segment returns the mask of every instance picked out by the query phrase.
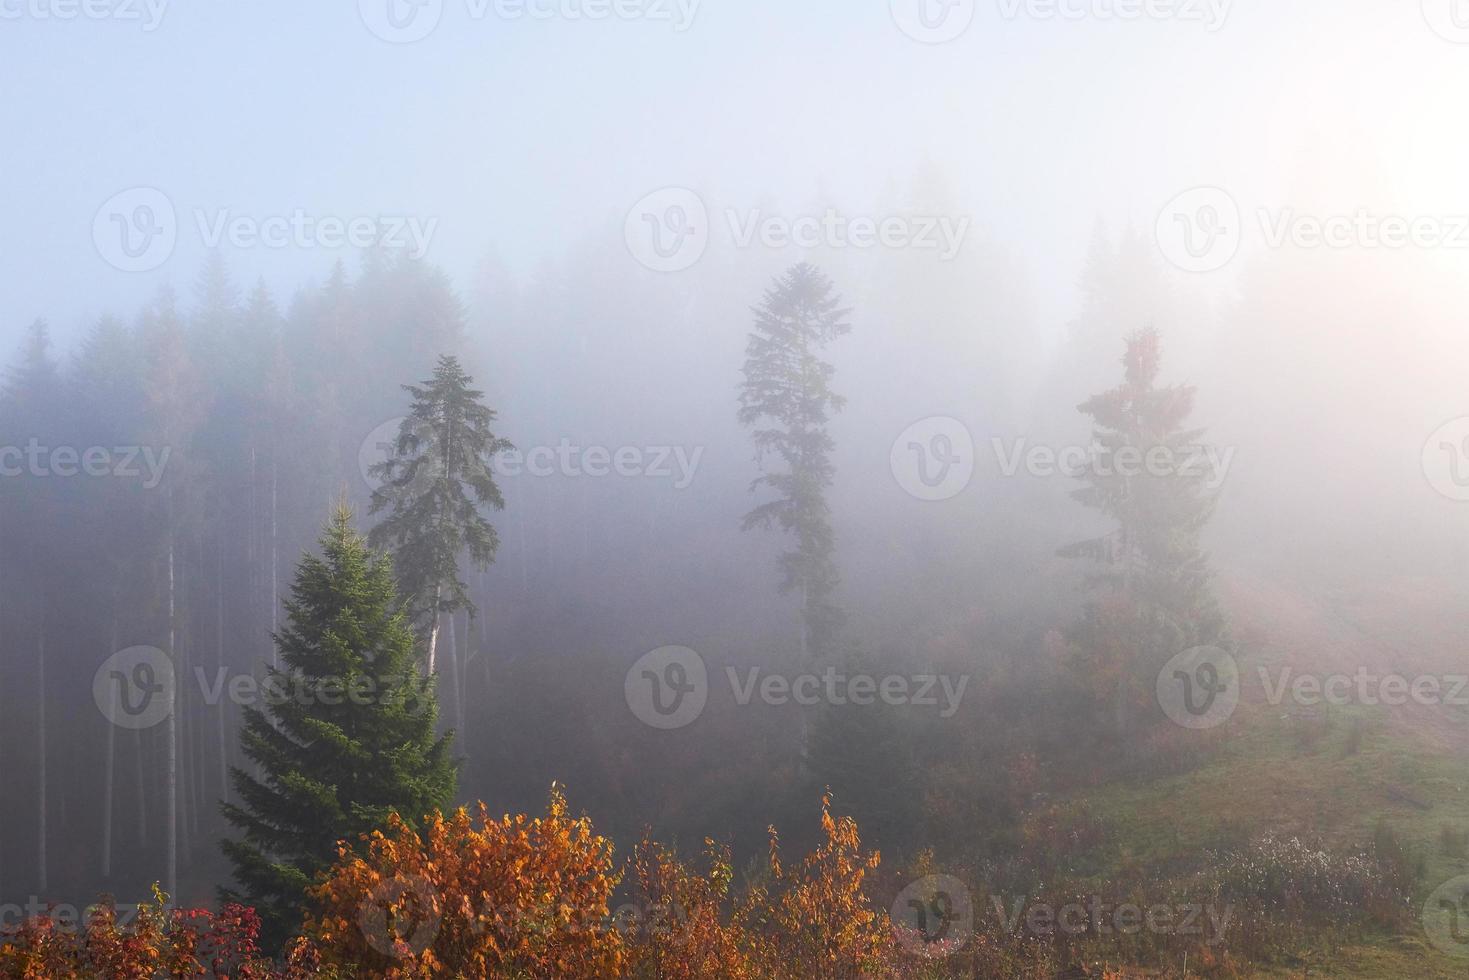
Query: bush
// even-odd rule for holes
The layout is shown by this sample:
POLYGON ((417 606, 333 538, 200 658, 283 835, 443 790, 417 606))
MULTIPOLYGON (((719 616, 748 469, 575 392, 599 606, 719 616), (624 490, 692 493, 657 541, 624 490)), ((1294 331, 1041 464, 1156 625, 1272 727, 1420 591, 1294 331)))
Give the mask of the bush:
POLYGON ((304 980, 315 975, 303 961, 292 960, 282 973, 261 956, 257 945, 260 923, 254 910, 229 904, 219 912, 168 909, 166 896, 155 887, 154 902, 142 905, 133 925, 120 926, 114 904, 109 900, 90 910, 79 928, 48 914, 32 917, 20 925, 0 931, 0 977, 21 980, 84 980, 103 976, 112 980, 150 980, 155 977, 211 977, 220 980, 304 980))
POLYGON ((519 977, 594 978, 620 975, 627 954, 620 932, 610 927, 608 903, 619 881, 610 841, 595 834, 588 818, 569 818, 564 796, 554 787, 546 816, 534 819, 521 815, 492 819, 481 802, 474 818, 463 807, 450 817, 429 816, 422 835, 394 815, 386 831, 368 834, 364 857, 343 844, 338 863, 312 895, 318 909, 308 915, 303 932, 308 946, 326 968, 373 977, 519 977))

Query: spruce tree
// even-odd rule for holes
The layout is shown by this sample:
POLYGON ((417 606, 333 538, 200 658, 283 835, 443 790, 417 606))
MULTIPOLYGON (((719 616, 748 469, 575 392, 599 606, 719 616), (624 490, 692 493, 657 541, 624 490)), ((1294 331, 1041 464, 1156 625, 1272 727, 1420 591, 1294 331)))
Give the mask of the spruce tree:
POLYGON ((1107 534, 1061 548, 1062 557, 1090 559, 1097 568, 1087 583, 1097 594, 1071 633, 1093 689, 1112 702, 1116 727, 1125 732, 1135 707, 1151 700, 1156 674, 1171 657, 1192 647, 1226 642, 1225 625, 1211 590, 1209 562, 1199 543, 1201 533, 1212 513, 1215 498, 1205 485, 1211 474, 1201 460, 1203 430, 1186 426, 1194 405, 1195 389, 1189 385, 1158 386, 1161 340, 1154 329, 1145 329, 1128 337, 1123 359, 1124 379, 1119 386, 1090 398, 1077 408, 1093 420, 1093 454, 1073 499, 1104 514, 1115 525, 1107 534))
POLYGON ((240 893, 224 892, 223 897, 255 906, 271 943, 283 941, 298 926, 310 883, 335 860, 337 843, 383 827, 393 811, 412 823, 451 804, 456 790, 456 767, 450 755, 451 735, 436 736, 437 706, 432 681, 419 671, 413 633, 395 590, 390 559, 372 552, 353 528, 351 512, 342 505, 321 537, 321 555, 303 556, 286 603, 287 625, 275 636, 282 667, 268 669, 260 705, 244 708, 243 753, 261 769, 259 778, 235 767, 231 776, 241 804, 222 804, 224 815, 243 837, 221 843, 234 866, 240 893))
POLYGON ((833 557, 834 539, 826 496, 835 472, 829 457, 835 445, 826 427, 831 415, 841 410, 845 400, 831 390, 834 367, 820 356, 828 343, 851 330, 831 280, 812 264, 800 263, 775 280, 754 312, 756 319, 748 340, 739 399, 738 421, 753 431, 757 465, 774 456, 783 467, 765 472, 750 484, 752 493, 766 486, 777 495, 744 515, 742 529, 777 529, 794 538, 794 545, 780 556, 781 592, 799 595, 802 615, 801 649, 803 662, 829 654, 841 616, 832 598, 839 580, 833 557))
POLYGON ((391 549, 400 587, 415 617, 427 633, 427 662, 430 673, 435 671, 440 615, 466 609, 472 617, 476 611, 459 571, 459 557, 466 552, 472 564, 482 570, 492 564, 500 541, 495 528, 481 513, 482 506, 504 509, 504 501, 491 467, 494 455, 513 448, 510 442, 495 435, 491 428, 497 414, 481 403, 482 394, 454 356, 441 356, 431 379, 419 386, 405 385, 413 401, 388 458, 372 470, 383 482, 372 495, 371 514, 387 509, 388 515, 369 533, 372 546, 391 549))

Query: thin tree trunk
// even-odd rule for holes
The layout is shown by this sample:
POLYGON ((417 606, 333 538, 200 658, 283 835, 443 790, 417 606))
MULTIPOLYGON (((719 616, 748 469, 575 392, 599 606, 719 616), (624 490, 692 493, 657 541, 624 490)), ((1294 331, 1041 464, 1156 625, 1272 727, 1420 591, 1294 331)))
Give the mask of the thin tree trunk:
POLYGON ((457 614, 452 612, 448 615, 449 623, 449 649, 450 667, 454 680, 453 695, 458 743, 462 751, 465 744, 464 725, 464 701, 463 694, 464 674, 462 670, 458 646, 457 614))
POLYGON ((45 610, 43 605, 39 627, 38 644, 38 697, 37 701, 38 773, 37 817, 38 821, 38 888, 40 896, 45 897, 49 889, 47 824, 48 820, 47 749, 46 716, 46 627, 45 610))
POLYGON ((431 615, 431 623, 427 655, 427 671, 430 676, 434 674, 436 666, 436 650, 440 625, 439 621, 440 617, 439 608, 443 586, 437 583, 435 587, 434 600, 431 615))
MULTIPOLYGON (((270 555, 271 565, 271 624, 272 634, 279 631, 278 615, 280 606, 278 580, 278 516, 277 465, 275 457, 272 453, 271 468, 271 551, 270 555)), ((274 642, 271 642, 271 662, 273 667, 279 667, 278 651, 274 642)))
POLYGON ((517 526, 519 537, 519 550, 522 593, 528 591, 528 570, 527 566, 528 558, 524 506, 517 513, 517 526))
MULTIPOLYGON (((224 678, 224 604, 222 575, 224 543, 222 534, 217 543, 215 578, 216 606, 216 656, 217 678, 222 682, 224 678)), ((228 747, 226 735, 226 712, 227 698, 220 698, 216 706, 220 798, 225 802, 229 801, 228 756, 228 747)))
POLYGON ((148 842, 147 781, 145 777, 144 744, 142 729, 132 729, 135 749, 135 777, 134 782, 135 790, 137 841, 140 847, 146 846, 148 842))
MULTIPOLYGON (((166 692, 168 709, 166 734, 167 740, 165 773, 166 777, 165 890, 171 898, 177 898, 178 866, 178 769, 179 729, 176 716, 176 684, 168 684, 166 692)), ((176 650, 176 609, 175 534, 170 506, 168 537, 168 629, 170 661, 177 667, 176 650)))
MULTIPOLYGON (((117 725, 111 720, 118 717, 117 700, 119 693, 117 684, 110 684, 112 703, 106 728, 106 745, 104 765, 103 822, 101 872, 104 879, 111 878, 112 846, 114 806, 114 780, 117 725)), ((116 653, 118 632, 116 602, 115 597, 111 624, 110 651, 116 653)))

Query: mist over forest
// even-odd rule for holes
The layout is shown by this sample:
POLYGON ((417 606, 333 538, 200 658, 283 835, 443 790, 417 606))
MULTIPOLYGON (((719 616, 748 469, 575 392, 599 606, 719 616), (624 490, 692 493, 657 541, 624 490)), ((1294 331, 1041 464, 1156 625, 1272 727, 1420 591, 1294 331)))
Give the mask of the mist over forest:
POLYGON ((1469 146, 1455 98, 1469 80, 1469 20, 1456 0, 1312 5, 1245 0, 741 0, 378 0, 185 6, 165 0, 0 0, 0 179, 8 220, 0 254, 0 977, 1452 977, 1464 972, 1469 908, 1469 384, 1469 146))

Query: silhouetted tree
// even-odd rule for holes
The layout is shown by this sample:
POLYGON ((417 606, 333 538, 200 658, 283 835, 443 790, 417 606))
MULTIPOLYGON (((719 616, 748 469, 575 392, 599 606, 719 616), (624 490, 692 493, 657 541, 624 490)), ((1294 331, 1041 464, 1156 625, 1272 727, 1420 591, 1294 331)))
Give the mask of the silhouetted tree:
POLYGON ((845 400, 830 389, 834 368, 820 356, 828 343, 850 331, 847 314, 829 279, 815 266, 802 262, 777 279, 755 311, 755 330, 749 335, 740 391, 739 421, 753 431, 757 464, 774 455, 784 468, 765 472, 751 483, 751 492, 768 486, 777 496, 745 514, 742 528, 775 528, 795 538, 794 546, 780 556, 781 592, 794 592, 800 597, 802 618, 801 651, 803 661, 828 654, 841 616, 832 598, 840 579, 833 559, 834 541, 826 495, 835 473, 829 456, 835 446, 826 428, 830 417, 841 409, 845 400))
POLYGON ((1218 643, 1224 638, 1224 622, 1211 591, 1209 562, 1200 545, 1200 535, 1212 512, 1215 499, 1205 486, 1211 474, 1201 455, 1203 430, 1185 427, 1194 404, 1195 388, 1186 385, 1158 386, 1161 342, 1156 330, 1145 329, 1127 338, 1122 384, 1082 402, 1078 410, 1093 418, 1093 452, 1073 498, 1108 517, 1116 526, 1105 535, 1068 545, 1059 552, 1064 557, 1091 559, 1097 567, 1087 584, 1101 595, 1087 606, 1071 637, 1079 649, 1094 688, 1110 687, 1117 728, 1128 728, 1131 706, 1151 699, 1156 673, 1172 656, 1194 646, 1218 643))

